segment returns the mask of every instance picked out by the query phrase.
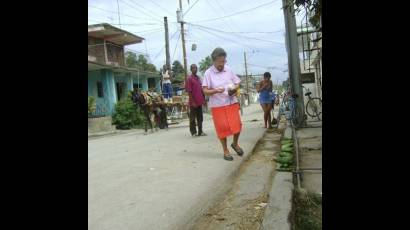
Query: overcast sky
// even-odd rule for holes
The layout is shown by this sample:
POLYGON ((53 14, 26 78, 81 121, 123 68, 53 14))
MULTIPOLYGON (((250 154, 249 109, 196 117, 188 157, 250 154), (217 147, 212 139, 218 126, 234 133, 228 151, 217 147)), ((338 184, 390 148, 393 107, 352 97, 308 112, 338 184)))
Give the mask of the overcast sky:
MULTIPOLYGON (((269 71, 272 75, 272 80, 280 82, 287 79, 287 57, 285 45, 285 28, 282 8, 282 0, 257 0, 253 1, 245 0, 188 0, 182 0, 185 22, 190 23, 185 25, 186 33, 186 44, 188 65, 193 63, 197 64, 217 47, 223 47, 226 51, 228 64, 236 74, 244 74, 244 51, 247 55, 248 73, 259 74, 269 71), (191 51, 192 43, 197 45, 196 51, 191 51), (241 13, 247 10, 251 11, 241 13)), ((183 65, 182 46, 180 36, 180 24, 176 23, 176 11, 179 7, 179 0, 88 0, 88 24, 95 24, 105 22, 121 28, 144 38, 145 42, 125 47, 133 50, 148 54, 152 63, 159 69, 165 62, 165 41, 163 17, 168 17, 170 44, 171 65, 174 60, 179 60, 183 65), (118 16, 118 4, 120 16, 118 16)))

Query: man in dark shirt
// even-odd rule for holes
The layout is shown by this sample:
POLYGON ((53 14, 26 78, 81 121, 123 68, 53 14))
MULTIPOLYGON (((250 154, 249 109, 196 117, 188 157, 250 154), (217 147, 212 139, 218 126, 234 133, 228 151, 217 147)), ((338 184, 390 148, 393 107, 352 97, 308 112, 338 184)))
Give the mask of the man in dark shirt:
POLYGON ((189 104, 190 112, 189 116, 190 120, 190 132, 192 136, 206 136, 202 129, 203 115, 202 106, 205 101, 204 95, 202 89, 202 83, 200 79, 197 75, 197 66, 193 63, 190 68, 192 73, 187 79, 186 85, 186 89, 189 95, 189 104), (196 122, 198 127, 198 133, 196 127, 196 122))

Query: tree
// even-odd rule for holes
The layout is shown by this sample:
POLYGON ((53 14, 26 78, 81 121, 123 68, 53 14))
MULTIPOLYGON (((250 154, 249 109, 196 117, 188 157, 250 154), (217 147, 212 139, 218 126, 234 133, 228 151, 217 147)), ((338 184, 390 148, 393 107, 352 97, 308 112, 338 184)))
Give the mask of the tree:
MULTIPOLYGON (((294 4, 296 8, 298 8, 302 6, 307 12, 309 16, 309 22, 316 28, 320 28, 322 11, 322 0, 293 0, 293 4, 294 4)), ((300 9, 297 10, 300 11, 300 9)))
POLYGON ((203 75, 205 71, 212 65, 212 61, 210 56, 208 56, 202 60, 201 61, 199 64, 199 70, 203 75))
POLYGON ((177 60, 175 60, 172 65, 172 69, 171 67, 173 78, 173 83, 178 84, 184 82, 185 78, 185 72, 183 67, 181 63, 177 60))
POLYGON ((148 61, 145 57, 145 56, 141 54, 137 57, 135 53, 133 52, 128 51, 125 53, 126 61, 126 66, 129 67, 133 68, 137 68, 142 71, 151 72, 157 72, 155 65, 148 63, 148 61))
POLYGON ((126 52, 125 55, 126 61, 126 65, 127 67, 136 68, 137 66, 137 58, 135 53, 131 52, 126 52))
POLYGON ((184 72, 184 68, 181 63, 177 60, 175 60, 172 65, 171 71, 172 69, 172 72, 176 75, 185 73, 184 72))

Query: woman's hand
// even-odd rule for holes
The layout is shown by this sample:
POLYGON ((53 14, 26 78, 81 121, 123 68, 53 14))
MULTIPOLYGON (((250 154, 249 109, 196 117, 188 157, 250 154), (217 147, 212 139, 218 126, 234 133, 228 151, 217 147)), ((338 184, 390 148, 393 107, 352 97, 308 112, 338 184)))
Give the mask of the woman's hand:
POLYGON ((225 90, 225 88, 221 87, 216 89, 215 88, 215 93, 223 93, 225 90))
POLYGON ((260 91, 266 88, 267 85, 264 79, 263 82, 262 80, 260 84, 259 91, 260 91))

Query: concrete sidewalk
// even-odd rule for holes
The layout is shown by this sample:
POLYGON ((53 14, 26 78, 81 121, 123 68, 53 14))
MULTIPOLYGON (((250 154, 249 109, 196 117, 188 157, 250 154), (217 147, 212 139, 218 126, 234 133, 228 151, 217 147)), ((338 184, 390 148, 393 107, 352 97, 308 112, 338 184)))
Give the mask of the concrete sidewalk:
MULTIPOLYGON (((297 182, 293 180, 292 172, 277 172, 273 180, 272 186, 269 195, 269 201, 265 211, 265 215, 263 220, 261 229, 266 230, 274 229, 281 230, 290 230, 292 226, 292 219, 291 215, 293 203, 292 197, 293 195, 294 186, 297 182)), ((321 149, 322 143, 322 133, 321 122, 309 120, 307 122, 307 127, 296 130, 296 136, 298 139, 300 159, 300 169, 322 169, 322 153, 321 149)), ((321 170, 302 170, 302 175, 301 187, 310 192, 322 195, 322 177, 321 170)), ((293 132, 288 122, 283 136, 287 138, 291 138, 295 135, 293 132)))
MULTIPOLYGON (((120 135, 106 136, 89 140, 88 153, 88 229, 104 230, 155 229, 188 229, 196 218, 200 215, 219 197, 227 191, 227 185, 237 172, 240 164, 248 157, 258 140, 262 137, 265 130, 262 125, 263 115, 260 105, 254 104, 245 108, 242 118, 243 124, 243 130, 240 137, 240 144, 246 153, 242 158, 233 153, 234 161, 230 162, 223 160, 222 149, 215 133, 212 121, 208 114, 204 120, 204 131, 209 135, 204 137, 190 137, 188 123, 177 128, 172 128, 147 135, 137 132, 124 133, 120 135)), ((232 143, 232 138, 228 138, 228 144, 232 143)))
POLYGON ((321 195, 322 193, 322 131, 322 122, 314 120, 308 120, 307 124, 308 128, 302 128, 296 131, 297 136, 299 145, 300 157, 300 167, 302 170, 302 179, 301 186, 309 192, 315 193, 321 195))

